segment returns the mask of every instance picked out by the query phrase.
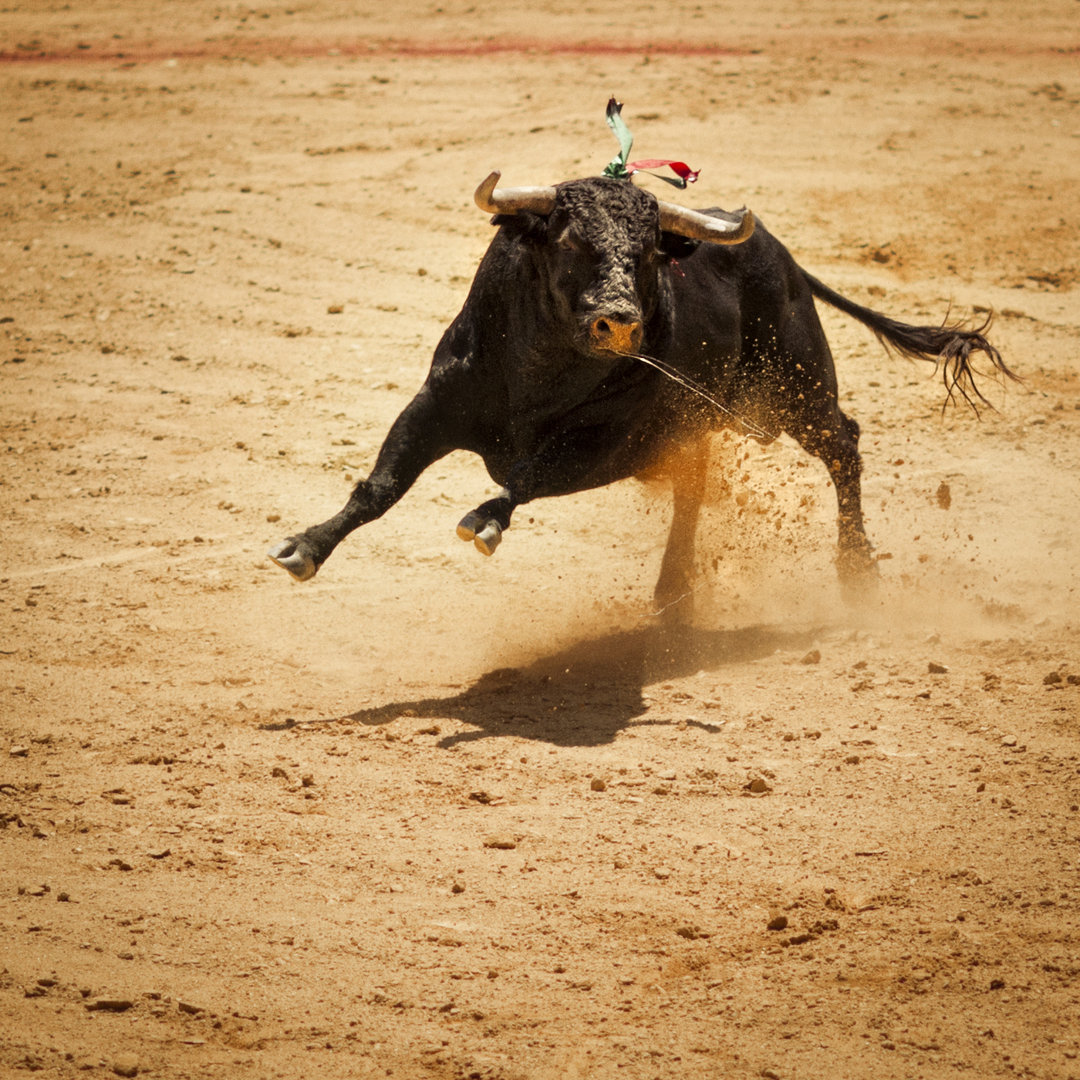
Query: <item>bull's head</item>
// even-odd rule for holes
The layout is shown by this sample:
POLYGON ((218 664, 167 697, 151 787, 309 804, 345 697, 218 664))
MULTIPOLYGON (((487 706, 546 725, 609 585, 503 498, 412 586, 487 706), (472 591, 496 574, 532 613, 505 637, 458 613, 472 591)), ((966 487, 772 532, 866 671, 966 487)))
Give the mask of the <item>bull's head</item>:
POLYGON ((474 197, 479 208, 506 220, 518 215, 535 223, 530 234, 542 241, 539 247, 547 269, 546 275, 560 325, 569 328, 577 350, 596 356, 627 355, 639 352, 660 296, 660 268, 678 245, 691 241, 725 244, 743 243, 754 232, 754 218, 748 210, 735 223, 656 200, 653 195, 621 180, 594 178, 551 187, 497 188, 500 172, 492 172, 477 189, 474 197))

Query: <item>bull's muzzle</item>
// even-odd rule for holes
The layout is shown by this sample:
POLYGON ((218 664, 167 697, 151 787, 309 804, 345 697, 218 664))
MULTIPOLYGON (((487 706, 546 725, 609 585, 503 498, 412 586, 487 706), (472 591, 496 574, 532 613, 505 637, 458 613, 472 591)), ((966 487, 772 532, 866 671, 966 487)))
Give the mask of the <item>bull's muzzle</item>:
POLYGON ((590 344, 599 351, 612 352, 625 355, 634 353, 640 350, 643 337, 643 327, 641 321, 631 320, 622 320, 608 316, 600 316, 593 320, 589 328, 590 344))

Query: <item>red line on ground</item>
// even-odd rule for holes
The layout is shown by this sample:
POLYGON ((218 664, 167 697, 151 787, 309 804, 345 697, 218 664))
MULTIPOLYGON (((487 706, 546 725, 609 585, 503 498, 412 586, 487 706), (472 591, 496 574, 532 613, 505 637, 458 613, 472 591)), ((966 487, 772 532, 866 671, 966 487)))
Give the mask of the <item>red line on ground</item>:
POLYGON ((217 60, 254 58, 379 57, 478 57, 508 54, 618 56, 672 55, 679 56, 743 56, 760 50, 714 43, 697 43, 678 41, 659 42, 553 41, 538 39, 495 39, 480 41, 436 41, 384 39, 337 42, 301 42, 286 40, 263 39, 256 41, 226 41, 170 46, 152 41, 119 48, 111 43, 107 46, 65 46, 0 53, 0 63, 101 62, 141 63, 172 59, 217 60))

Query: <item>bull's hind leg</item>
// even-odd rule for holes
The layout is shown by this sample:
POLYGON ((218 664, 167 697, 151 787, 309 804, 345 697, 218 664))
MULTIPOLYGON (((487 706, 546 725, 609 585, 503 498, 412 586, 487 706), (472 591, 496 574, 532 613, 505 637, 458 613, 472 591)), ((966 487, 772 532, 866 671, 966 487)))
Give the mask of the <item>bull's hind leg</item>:
POLYGON ((839 577, 847 598, 853 600, 877 581, 877 564, 872 555, 872 548, 866 535, 861 504, 861 457, 858 449, 859 425, 834 406, 824 421, 816 419, 812 425, 792 425, 791 434, 810 453, 823 461, 834 484, 838 505, 838 543, 837 566, 839 577))
POLYGON ((794 275, 788 282, 791 292, 789 305, 777 319, 777 339, 773 346, 782 360, 772 375, 779 425, 809 453, 824 462, 836 490, 838 509, 838 537, 837 570, 846 599, 854 600, 876 581, 877 567, 864 527, 861 497, 862 465, 858 447, 859 425, 843 413, 838 404, 838 390, 833 358, 805 279, 792 263, 794 275))
POLYGON ((697 439, 680 449, 664 468, 671 473, 673 481, 673 513, 671 526, 654 594, 655 612, 666 620, 686 623, 693 615, 694 560, 696 531, 705 488, 708 447, 707 439, 697 439))

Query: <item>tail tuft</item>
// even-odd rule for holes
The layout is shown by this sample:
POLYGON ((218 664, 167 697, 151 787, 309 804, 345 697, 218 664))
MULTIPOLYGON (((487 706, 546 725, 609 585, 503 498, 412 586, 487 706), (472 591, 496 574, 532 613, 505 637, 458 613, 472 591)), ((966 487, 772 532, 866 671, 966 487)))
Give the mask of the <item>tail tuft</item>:
POLYGON ((988 314, 981 324, 972 326, 946 319, 940 327, 915 326, 903 323, 847 299, 804 271, 805 278, 815 296, 867 326, 887 349, 909 358, 929 361, 941 370, 946 392, 946 405, 960 397, 978 414, 980 405, 993 408, 976 383, 976 371, 971 361, 972 354, 981 353, 987 358, 993 370, 1014 381, 1022 381, 1006 365, 996 347, 990 343, 985 334, 992 322, 992 314, 988 314))
POLYGON ((1008 368, 996 347, 989 342, 985 335, 993 320, 992 312, 988 314, 978 327, 968 328, 960 324, 944 324, 939 332, 947 336, 937 353, 939 365, 942 371, 948 402, 954 401, 958 392, 978 415, 978 403, 990 405, 975 383, 974 372, 970 360, 972 353, 982 352, 988 359, 992 368, 1013 381, 1019 381, 1019 377, 1008 368))
POLYGON ((992 314, 988 314, 976 327, 946 320, 940 327, 913 327, 880 315, 882 326, 868 324, 885 347, 909 358, 933 362, 941 372, 946 392, 946 406, 961 397, 978 416, 980 405, 993 408, 977 385, 972 358, 973 354, 982 353, 988 360, 991 368, 1014 381, 1020 381, 1004 362, 999 351, 984 335, 992 323, 992 314))

